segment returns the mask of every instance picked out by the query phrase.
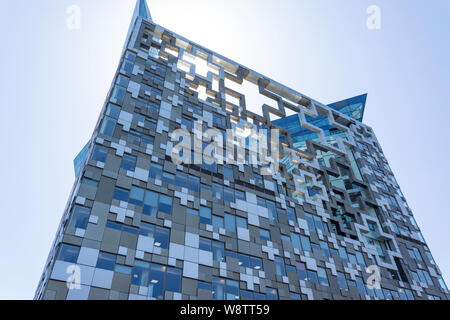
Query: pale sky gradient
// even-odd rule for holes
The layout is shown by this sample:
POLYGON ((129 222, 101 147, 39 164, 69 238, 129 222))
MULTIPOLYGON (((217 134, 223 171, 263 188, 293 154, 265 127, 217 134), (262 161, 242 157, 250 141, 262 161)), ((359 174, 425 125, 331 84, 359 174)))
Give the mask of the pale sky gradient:
MULTIPOLYGON (((329 103, 368 92, 365 122, 373 127, 427 242, 446 280, 450 285, 450 255, 448 251, 450 218, 448 206, 450 171, 447 164, 449 158, 450 74, 450 1, 446 0, 344 0, 148 0, 153 19, 165 27, 323 103, 329 103), (366 8, 374 4, 381 8, 382 20, 381 30, 368 30, 366 26, 366 8)), ((90 138, 116 69, 135 4, 135 0, 1 0, 0 27, 2 46, 0 53, 1 133, 2 156, 0 160, 1 175, 0 292, 0 299, 32 299, 38 283, 74 180, 73 159, 90 138), (73 3, 82 9, 81 30, 70 31, 66 26, 66 8, 73 3)))

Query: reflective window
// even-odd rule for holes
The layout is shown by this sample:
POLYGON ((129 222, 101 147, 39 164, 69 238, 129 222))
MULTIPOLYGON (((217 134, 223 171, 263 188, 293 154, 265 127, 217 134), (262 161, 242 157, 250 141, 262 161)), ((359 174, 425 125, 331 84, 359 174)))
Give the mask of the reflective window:
POLYGON ((136 170, 135 169, 137 159, 135 156, 129 155, 124 155, 121 164, 121 168, 125 170, 132 171, 136 170))
POLYGON ((329 284, 327 276, 326 270, 322 268, 317 268, 317 272, 319 280, 320 285, 325 286, 329 286, 329 284))
POLYGON ((224 215, 225 229, 232 232, 236 232, 236 224, 235 217, 234 215, 226 214, 224 215))
POLYGON ((99 268, 109 270, 111 271, 114 270, 115 263, 116 259, 116 256, 113 254, 102 252, 100 252, 98 258, 96 267, 99 268))
POLYGON ((275 273, 280 276, 286 276, 285 266, 284 261, 284 259, 280 257, 275 257, 275 273))
POLYGON ((159 204, 159 211, 166 214, 171 215, 172 213, 172 198, 168 196, 162 195, 160 195, 159 204))
POLYGON ((129 191, 127 190, 116 187, 114 192, 113 199, 115 199, 121 201, 128 202, 129 196, 129 191))
POLYGON ((167 278, 166 291, 175 292, 181 293, 181 270, 172 268, 168 268, 167 273, 167 278))
POLYGON ((200 223, 207 224, 211 224, 211 209, 209 208, 204 207, 200 207, 200 223))
POLYGON ((145 191, 144 189, 133 186, 131 189, 130 194, 129 203, 139 206, 142 206, 143 204, 144 197, 145 191))
POLYGON ((245 218, 240 217, 236 216, 236 224, 238 228, 247 229, 248 229, 247 223, 247 219, 245 218))
POLYGON ((108 152, 108 148, 99 145, 95 145, 94 149, 93 150, 92 157, 91 159, 95 161, 103 162, 103 164, 106 160, 108 152))
POLYGON ((260 239, 266 241, 271 241, 270 232, 267 230, 263 229, 259 229, 260 239))
POLYGON ((69 227, 77 228, 82 229, 86 229, 88 224, 90 213, 90 209, 85 207, 77 206, 76 205, 73 209, 71 217, 69 224, 69 227))
POLYGON ((278 300, 278 293, 277 289, 270 288, 266 288, 266 299, 269 300, 278 300))
POLYGON ((212 244, 213 259, 216 261, 224 261, 225 259, 225 253, 224 244, 220 242, 216 241, 213 241, 212 244))
POLYGON ((155 217, 157 216, 158 200, 158 193, 153 192, 146 190, 145 193, 145 198, 143 210, 143 214, 155 217))
POLYGON ((120 107, 113 104, 109 103, 107 108, 106 115, 112 118, 117 120, 119 117, 121 109, 120 107))
POLYGON ((80 247, 66 244, 62 244, 61 247, 57 260, 59 260, 72 263, 76 263, 79 255, 80 247))
POLYGON ((216 216, 212 216, 212 223, 214 227, 219 228, 224 228, 224 218, 216 216))
POLYGON ((348 287, 346 279, 344 274, 340 272, 337 272, 337 278, 340 289, 348 291, 348 287))

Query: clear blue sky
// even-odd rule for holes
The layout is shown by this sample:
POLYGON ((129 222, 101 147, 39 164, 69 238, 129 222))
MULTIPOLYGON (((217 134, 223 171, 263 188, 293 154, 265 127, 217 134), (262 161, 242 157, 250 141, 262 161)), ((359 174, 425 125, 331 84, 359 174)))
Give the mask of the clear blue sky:
MULTIPOLYGON (((450 72, 450 1, 388 0, 244 0, 148 0, 154 21, 163 26, 311 97, 325 104, 368 92, 365 122, 373 127, 436 260, 450 285, 450 256, 448 252, 450 216, 448 206, 450 171, 446 165, 449 158, 450 72), (373 3, 381 8, 382 21, 381 30, 368 30, 366 26, 366 8, 373 3)), ((1 2, 0 25, 2 44, 0 59, 2 74, 0 78, 2 156, 0 160, 1 180, 0 287, 0 299, 29 299, 33 296, 74 180, 72 160, 90 137, 115 72, 135 4, 135 0, 16 0, 1 2), (73 4, 81 8, 81 29, 70 31, 66 26, 66 7, 73 4)))

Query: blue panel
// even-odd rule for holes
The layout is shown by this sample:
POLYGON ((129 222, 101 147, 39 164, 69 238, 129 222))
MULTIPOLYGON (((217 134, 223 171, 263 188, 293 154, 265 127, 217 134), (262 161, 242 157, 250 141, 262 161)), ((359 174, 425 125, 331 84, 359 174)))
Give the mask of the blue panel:
POLYGON ((80 170, 83 163, 84 157, 89 145, 88 143, 81 151, 74 160, 74 164, 75 174, 77 177, 80 170))

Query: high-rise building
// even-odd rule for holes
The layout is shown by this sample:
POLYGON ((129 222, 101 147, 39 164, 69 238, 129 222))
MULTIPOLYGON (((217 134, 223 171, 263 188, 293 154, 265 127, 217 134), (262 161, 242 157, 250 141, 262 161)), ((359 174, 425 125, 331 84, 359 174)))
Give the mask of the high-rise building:
POLYGON ((75 160, 76 180, 36 293, 35 299, 409 299, 449 299, 449 293, 372 129, 362 122, 367 95, 325 105, 178 35, 154 23, 145 0, 138 0, 119 66, 91 140, 75 160), (178 142, 190 140, 191 134, 180 139, 176 129, 187 129, 201 143, 194 149, 194 157, 208 147, 208 129, 216 128, 220 138, 229 128, 234 136, 227 138, 226 152, 232 150, 233 162, 176 162, 172 155, 185 155, 186 149, 177 149, 178 142), (259 151, 254 162, 250 139, 272 160, 265 162, 259 151), (239 160, 234 157, 243 143, 247 149, 239 160))

